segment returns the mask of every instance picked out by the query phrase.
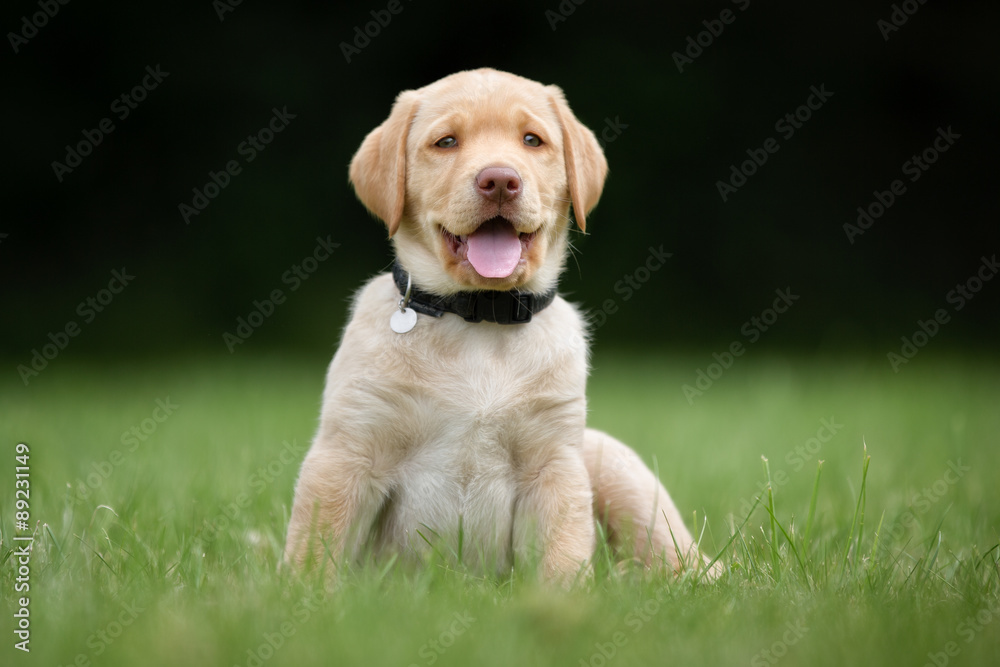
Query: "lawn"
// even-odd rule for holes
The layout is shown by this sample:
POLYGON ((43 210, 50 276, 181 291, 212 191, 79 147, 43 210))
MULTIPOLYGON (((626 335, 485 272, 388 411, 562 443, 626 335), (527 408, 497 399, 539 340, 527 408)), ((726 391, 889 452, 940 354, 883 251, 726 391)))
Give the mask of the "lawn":
POLYGON ((658 472, 709 553, 719 555, 727 571, 716 584, 612 568, 601 551, 592 577, 570 591, 554 591, 519 576, 488 580, 440 564, 416 571, 383 563, 355 567, 329 592, 277 569, 295 478, 316 422, 326 358, 257 357, 241 349, 232 356, 99 366, 58 359, 26 388, 9 372, 0 387, 4 464, 0 468, 0 594, 4 602, 2 664, 75 665, 591 665, 1000 665, 1000 409, 1000 363, 974 356, 933 355, 930 349, 894 374, 882 356, 868 363, 748 353, 690 402, 682 390, 711 359, 711 353, 655 355, 598 352, 590 386, 590 423, 633 445, 658 472), (14 495, 17 442, 29 445, 30 527, 35 531, 27 593, 19 591, 14 495), (30 655, 15 649, 14 614, 29 595, 30 655))

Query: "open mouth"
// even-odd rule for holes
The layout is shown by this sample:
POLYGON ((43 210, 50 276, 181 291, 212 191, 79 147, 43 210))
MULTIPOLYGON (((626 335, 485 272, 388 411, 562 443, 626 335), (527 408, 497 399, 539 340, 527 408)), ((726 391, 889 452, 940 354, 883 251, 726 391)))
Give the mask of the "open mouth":
POLYGON ((480 276, 487 278, 507 278, 514 272, 534 238, 536 232, 519 233, 509 221, 500 215, 483 222, 473 233, 466 235, 454 235, 442 227, 441 231, 448 249, 459 261, 467 261, 480 276))

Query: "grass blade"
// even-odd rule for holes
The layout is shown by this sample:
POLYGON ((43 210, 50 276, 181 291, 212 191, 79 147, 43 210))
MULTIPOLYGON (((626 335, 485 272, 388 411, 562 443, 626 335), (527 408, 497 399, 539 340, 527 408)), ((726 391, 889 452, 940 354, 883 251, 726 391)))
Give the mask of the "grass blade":
POLYGON ((807 519, 803 540, 803 552, 808 554, 808 549, 809 539, 814 520, 821 474, 824 461, 820 460, 818 463, 807 519))
POLYGON ((752 516, 757 507, 761 502, 762 494, 758 494, 747 515, 738 529, 734 529, 732 534, 727 542, 711 561, 705 567, 704 573, 709 571, 728 549, 738 535, 744 547, 748 563, 753 562, 749 555, 749 549, 743 538, 742 531, 752 516))
POLYGON ((769 468, 769 463, 767 457, 761 456, 762 461, 767 481, 767 496, 768 500, 766 508, 770 516, 770 536, 772 565, 773 575, 776 582, 780 579, 780 560, 777 541, 776 526, 776 521, 774 511, 773 490, 769 468))
MULTIPOLYGON (((804 564, 792 538, 772 513, 771 516, 772 525, 776 525, 790 546, 793 554, 808 582, 808 574, 804 564)), ((764 507, 770 512, 772 512, 772 508, 764 507)))
MULTIPOLYGON (((860 524, 863 530, 863 522, 864 504, 866 496, 866 483, 868 470, 870 461, 870 457, 867 453, 867 446, 863 439, 863 466, 861 486, 850 531, 848 537, 843 558, 841 577, 845 574, 849 560, 852 544, 854 540, 855 530, 859 529, 859 517, 860 519, 860 524)), ((858 546, 860 546, 860 541, 862 530, 858 531, 858 546)))

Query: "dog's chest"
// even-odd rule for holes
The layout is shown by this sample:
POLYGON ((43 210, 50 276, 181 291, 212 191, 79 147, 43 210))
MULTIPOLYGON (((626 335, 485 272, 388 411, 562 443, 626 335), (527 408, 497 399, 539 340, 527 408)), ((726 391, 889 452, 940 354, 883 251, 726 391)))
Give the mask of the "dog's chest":
POLYGON ((374 279, 359 298, 352 322, 329 370, 321 431, 333 446, 342 447, 370 470, 371 482, 382 501, 371 525, 371 545, 378 551, 426 552, 432 550, 502 567, 510 560, 512 535, 517 526, 520 495, 550 457, 568 448, 579 447, 585 424, 586 344, 577 310, 559 298, 525 325, 470 324, 450 313, 439 319, 421 315, 413 329, 400 335, 389 328, 389 319, 400 297, 389 275, 374 279))
POLYGON ((407 400, 394 403, 396 419, 407 434, 404 450, 393 472, 390 495, 376 527, 382 546, 404 546, 426 551, 435 540, 443 540, 453 552, 463 543, 468 557, 504 565, 509 559, 518 499, 527 481, 536 476, 538 465, 557 449, 574 445, 582 435, 585 418, 584 380, 586 359, 565 349, 543 347, 549 338, 518 337, 518 329, 498 329, 494 324, 491 329, 466 331, 456 342, 438 341, 400 356, 400 374, 395 393, 407 400))
POLYGON ((489 438, 478 439, 456 429, 453 433, 439 432, 437 438, 416 444, 400 466, 376 530, 381 546, 424 552, 432 548, 457 553, 463 544, 469 555, 502 565, 509 560, 510 538, 518 493, 518 474, 508 449, 489 438))

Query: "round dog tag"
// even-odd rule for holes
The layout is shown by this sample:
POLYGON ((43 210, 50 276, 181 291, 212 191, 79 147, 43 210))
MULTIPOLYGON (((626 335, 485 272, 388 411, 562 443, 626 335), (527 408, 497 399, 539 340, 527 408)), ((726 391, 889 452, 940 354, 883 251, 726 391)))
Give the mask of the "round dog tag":
POLYGON ((417 313, 412 309, 407 307, 403 309, 395 311, 391 317, 390 322, 390 326, 393 331, 398 334, 407 333, 413 329, 417 320, 417 313))

